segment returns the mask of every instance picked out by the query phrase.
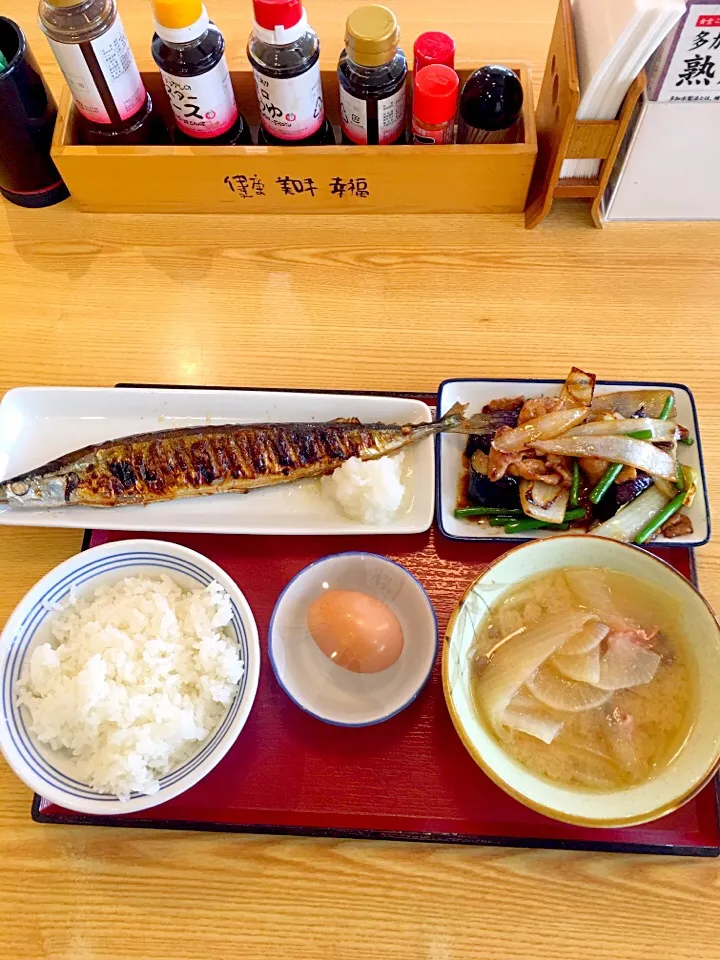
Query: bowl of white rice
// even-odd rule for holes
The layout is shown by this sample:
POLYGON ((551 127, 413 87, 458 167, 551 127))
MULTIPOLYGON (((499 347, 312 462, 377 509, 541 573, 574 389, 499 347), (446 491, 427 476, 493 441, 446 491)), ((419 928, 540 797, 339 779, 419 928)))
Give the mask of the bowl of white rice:
POLYGON ((259 682, 260 656, 257 628, 248 603, 237 585, 219 566, 194 551, 177 544, 153 540, 125 540, 94 547, 64 562, 40 581, 20 602, 0 636, 0 749, 16 774, 40 796, 64 808, 88 814, 113 815, 146 809, 176 797, 208 774, 231 748, 248 718, 259 682))

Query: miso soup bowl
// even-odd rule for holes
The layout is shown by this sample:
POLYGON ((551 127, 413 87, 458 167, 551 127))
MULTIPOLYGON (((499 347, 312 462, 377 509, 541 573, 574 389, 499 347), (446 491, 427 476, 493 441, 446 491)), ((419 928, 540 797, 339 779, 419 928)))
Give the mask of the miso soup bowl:
POLYGON ((450 620, 443 646, 443 684, 446 701, 455 727, 469 753, 490 779, 518 801, 551 818, 576 825, 611 828, 648 822, 676 810, 702 789, 715 774, 720 763, 720 626, 708 603, 686 578, 660 559, 638 547, 597 537, 566 535, 519 545, 494 562, 468 589, 450 620), (570 567, 603 567, 648 581, 680 601, 686 638, 694 661, 696 691, 692 729, 685 744, 672 761, 650 779, 634 787, 602 792, 558 785, 536 775, 512 758, 490 731, 483 717, 477 712, 471 695, 469 657, 476 631, 494 602, 510 589, 529 578, 570 567))

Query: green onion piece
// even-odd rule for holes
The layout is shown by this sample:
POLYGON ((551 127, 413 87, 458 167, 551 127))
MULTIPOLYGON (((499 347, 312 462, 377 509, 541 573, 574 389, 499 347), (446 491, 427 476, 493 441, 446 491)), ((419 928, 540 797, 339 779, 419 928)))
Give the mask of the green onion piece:
POLYGON ((689 437, 680 438, 678 442, 683 444, 687 446, 691 446, 694 444, 694 440, 692 437, 688 436, 689 437))
POLYGON ((572 478, 571 486, 570 490, 569 503, 571 507, 577 507, 579 501, 580 479, 580 470, 577 458, 573 459, 572 478))
POLYGON ((644 545, 667 521, 671 517, 681 509, 684 503, 686 494, 684 490, 664 506, 641 530, 635 538, 634 543, 638 545, 644 545))
POLYGON ((626 437, 643 440, 648 440, 652 439, 652 430, 642 430, 629 433, 625 435, 626 437))
POLYGON ((677 487, 678 491, 686 491, 685 482, 682 467, 680 463, 678 463, 676 468, 677 478, 677 487))
POLYGON ((593 504, 597 505, 606 493, 612 484, 616 479, 623 468, 623 464, 612 464, 606 471, 600 480, 590 493, 590 499, 593 504))
POLYGON ((578 520, 585 519, 586 515, 585 509, 581 508, 577 508, 566 511, 563 522, 566 522, 578 520))
POLYGON ((661 413, 658 419, 664 420, 668 419, 672 410, 674 406, 674 395, 671 393, 666 399, 661 413))
POLYGON ((1 50, 0 52, 0 70, 5 70, 7 67, 7 61, 4 55, 3 54, 1 50))
POLYGON ((456 508, 454 512, 454 516, 459 519, 492 516, 515 517, 520 518, 524 516, 523 512, 519 509, 512 509, 506 508, 477 506, 479 507, 470 507, 456 508))
POLYGON ((505 533, 515 533, 542 529, 565 530, 569 529, 568 523, 554 524, 529 518, 514 521, 505 525, 505 533))
POLYGON ((506 515, 504 516, 493 516, 489 518, 490 526, 497 527, 502 527, 509 523, 513 523, 520 519, 516 516, 510 516, 506 515))

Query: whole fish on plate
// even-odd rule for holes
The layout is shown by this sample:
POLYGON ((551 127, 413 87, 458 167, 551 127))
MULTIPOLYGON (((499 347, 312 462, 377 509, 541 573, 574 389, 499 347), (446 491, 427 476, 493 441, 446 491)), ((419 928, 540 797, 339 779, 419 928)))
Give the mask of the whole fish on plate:
POLYGON ((20 507, 55 507, 77 505, 104 507, 142 504, 217 493, 237 492, 329 474, 353 456, 368 461, 395 452, 422 439, 443 432, 475 433, 492 419, 492 415, 464 416, 465 405, 457 404, 441 419, 431 423, 401 425, 380 423, 364 424, 355 419, 316 423, 280 423, 224 425, 174 429, 131 436, 80 449, 29 472, 0 482, 0 502, 20 507))

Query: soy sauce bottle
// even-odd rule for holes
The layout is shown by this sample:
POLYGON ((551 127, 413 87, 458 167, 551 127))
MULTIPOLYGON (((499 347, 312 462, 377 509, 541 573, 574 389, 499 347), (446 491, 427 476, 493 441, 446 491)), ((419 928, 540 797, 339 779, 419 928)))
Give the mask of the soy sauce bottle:
POLYGON ((250 129, 243 116, 239 113, 225 54, 225 41, 217 27, 210 21, 202 0, 153 0, 156 33, 152 41, 152 55, 160 70, 164 85, 175 118, 174 144, 235 145, 252 143, 250 129))
POLYGON ((339 59, 338 70, 343 144, 406 144, 405 121, 407 63, 404 53, 399 48, 399 28, 394 14, 388 8, 378 5, 369 5, 358 8, 349 15, 346 25, 345 47, 339 59))
POLYGON ((253 70, 260 111, 261 124, 257 144, 291 146, 335 144, 335 136, 325 114, 319 62, 319 41, 316 33, 308 25, 305 11, 300 0, 253 0, 254 16, 253 31, 248 43, 247 54, 253 70))
POLYGON ((116 0, 39 0, 39 20, 72 93, 79 116, 78 122, 81 139, 86 143, 96 145, 132 145, 149 143, 160 135, 153 114, 152 101, 144 86, 117 11, 116 0))

